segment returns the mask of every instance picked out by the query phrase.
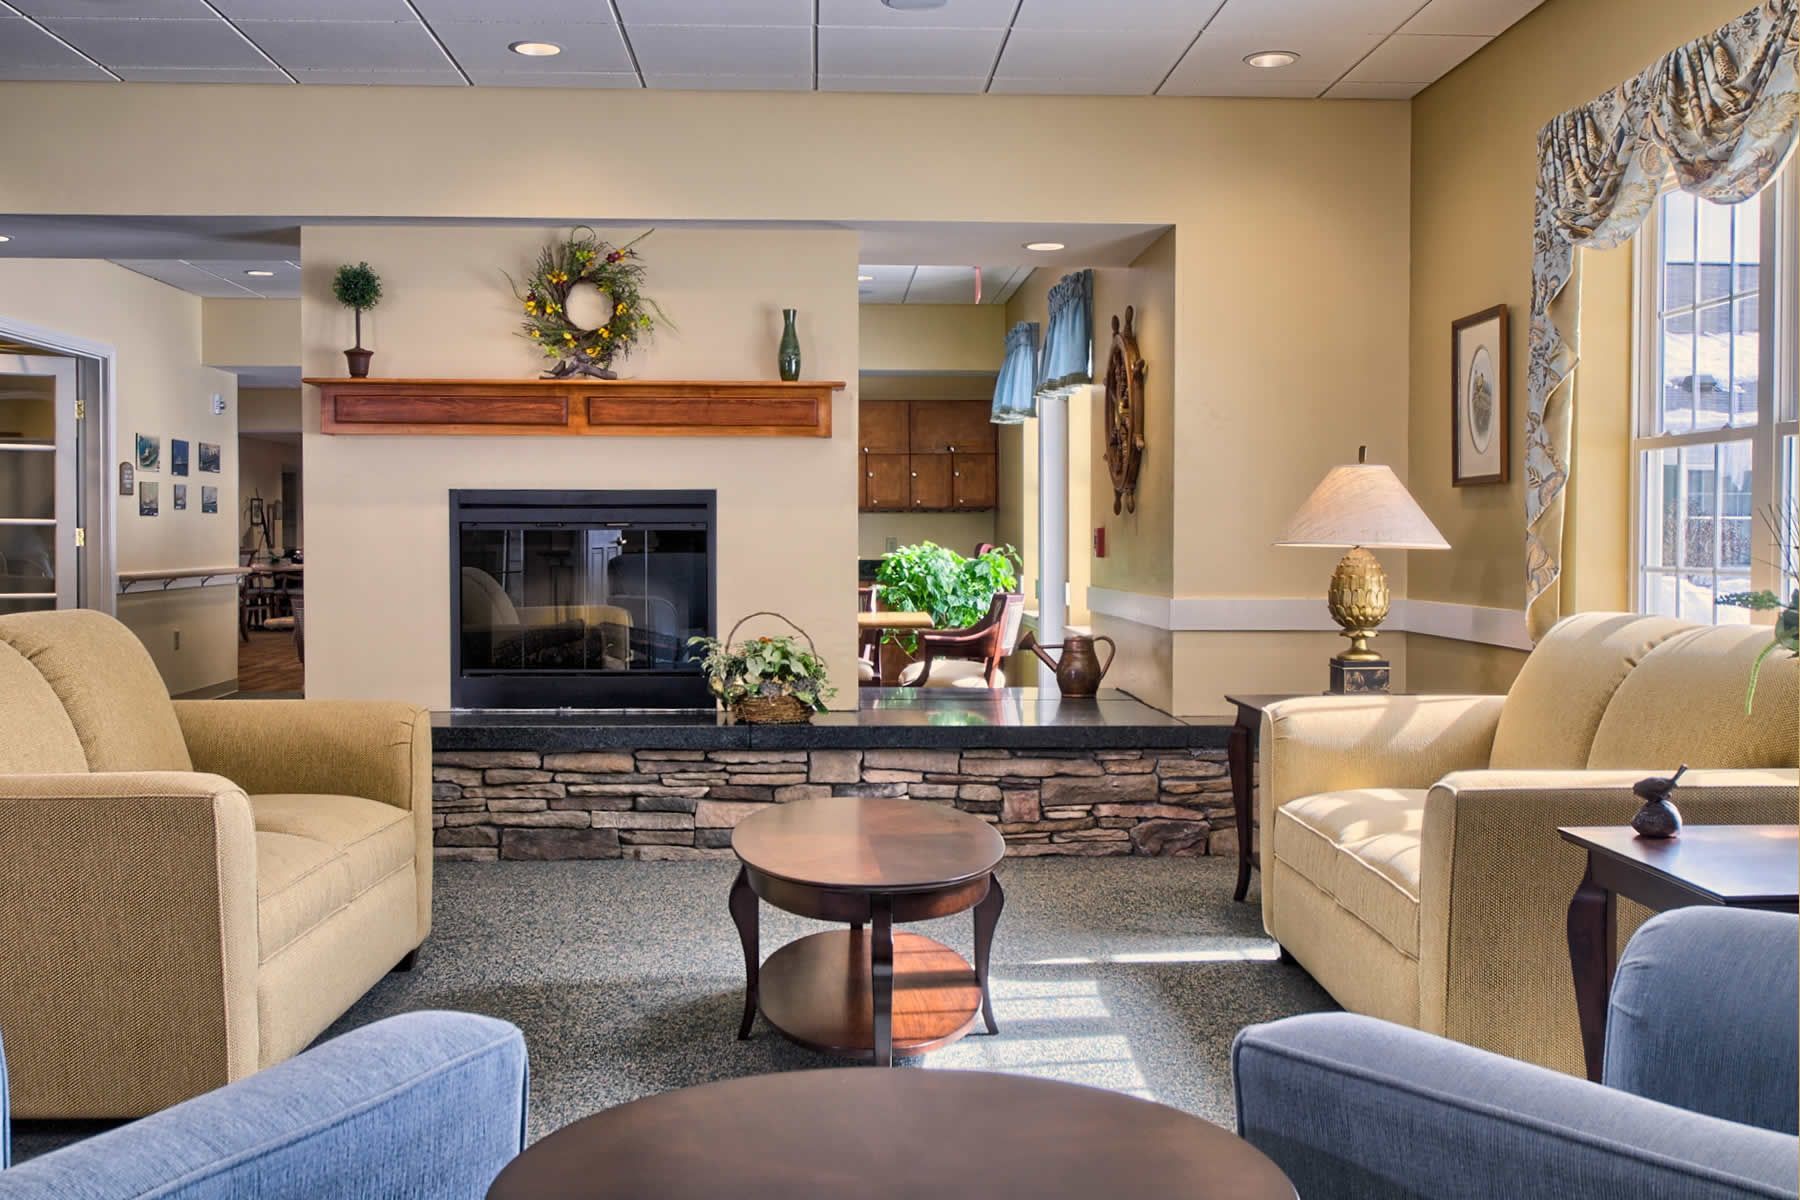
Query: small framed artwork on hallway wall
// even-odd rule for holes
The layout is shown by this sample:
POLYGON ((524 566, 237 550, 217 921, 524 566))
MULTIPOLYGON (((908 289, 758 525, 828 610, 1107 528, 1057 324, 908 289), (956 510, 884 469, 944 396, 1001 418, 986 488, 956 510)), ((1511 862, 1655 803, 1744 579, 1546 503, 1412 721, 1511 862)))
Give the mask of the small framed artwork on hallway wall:
POLYGON ((187 476, 189 472, 189 442, 182 439, 170 439, 170 473, 174 476, 187 476))
POLYGON ((172 506, 174 510, 179 511, 186 510, 188 506, 187 501, 187 484, 172 484, 172 506))
POLYGON ((201 513, 206 514, 215 514, 219 512, 218 487, 204 484, 201 489, 201 513))
POLYGON ((1452 321, 1452 485, 1505 484, 1509 478, 1509 430, 1510 426, 1508 309, 1504 304, 1452 321))
POLYGON ((144 481, 139 483, 137 490, 139 515, 145 517, 156 517, 159 513, 159 487, 157 483, 152 481, 144 481))
POLYGON ((198 470, 203 473, 221 473, 221 460, 220 447, 216 444, 202 442, 198 443, 198 470))
POLYGON ((140 433, 136 435, 135 444, 136 467, 138 471, 156 471, 160 470, 161 438, 140 433))

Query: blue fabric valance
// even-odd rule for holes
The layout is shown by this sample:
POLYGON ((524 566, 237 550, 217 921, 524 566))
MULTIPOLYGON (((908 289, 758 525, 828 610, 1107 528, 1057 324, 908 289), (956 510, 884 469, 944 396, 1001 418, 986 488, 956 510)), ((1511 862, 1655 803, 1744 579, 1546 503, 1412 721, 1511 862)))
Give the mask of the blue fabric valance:
POLYGON ((1048 297, 1048 317, 1036 394, 1040 397, 1067 393, 1075 387, 1092 382, 1092 270, 1084 270, 1063 277, 1051 290, 1048 297))
POLYGON ((992 408, 991 422, 997 424, 1017 424, 1038 414, 1035 389, 1039 371, 1038 360, 1040 325, 1035 322, 1020 322, 1013 326, 1005 337, 1003 362, 997 379, 992 408))

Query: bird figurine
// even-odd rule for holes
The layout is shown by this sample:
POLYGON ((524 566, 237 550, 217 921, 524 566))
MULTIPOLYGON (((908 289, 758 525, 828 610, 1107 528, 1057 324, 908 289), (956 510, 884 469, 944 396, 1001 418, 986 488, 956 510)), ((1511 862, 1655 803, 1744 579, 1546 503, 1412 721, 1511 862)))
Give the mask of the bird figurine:
POLYGON ((1667 839, 1679 835, 1682 819, 1678 809, 1668 798, 1688 768, 1683 763, 1672 777, 1647 777, 1633 785, 1633 794, 1642 801, 1642 806, 1632 819, 1631 826, 1639 836, 1650 839, 1667 839))

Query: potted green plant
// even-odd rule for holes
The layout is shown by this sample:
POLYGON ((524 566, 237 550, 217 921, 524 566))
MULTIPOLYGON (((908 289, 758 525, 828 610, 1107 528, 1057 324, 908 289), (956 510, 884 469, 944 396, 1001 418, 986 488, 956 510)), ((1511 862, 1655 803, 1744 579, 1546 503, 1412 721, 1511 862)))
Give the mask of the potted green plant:
POLYGON ((688 644, 702 654, 701 669, 711 691, 737 719, 750 723, 804 723, 817 711, 825 711, 825 701, 835 694, 825 662, 818 655, 809 635, 780 614, 763 610, 740 619, 725 638, 693 637, 688 644), (733 644, 732 640, 744 623, 757 616, 773 616, 789 625, 806 641, 804 646, 790 636, 762 636, 733 644))
POLYGON ((345 351, 350 377, 363 378, 368 375, 373 352, 362 347, 360 319, 362 312, 374 308, 382 297, 382 286, 380 278, 365 261, 355 265, 346 264, 339 267, 333 279, 333 295, 342 304, 352 309, 355 315, 355 347, 345 351))
MULTIPOLYGON (((994 594, 1016 590, 1018 554, 1011 546, 990 549, 972 559, 929 541, 897 549, 884 555, 877 569, 876 580, 883 606, 891 611, 929 612, 934 626, 942 629, 963 628, 976 624, 986 613, 994 594)), ((885 636, 911 654, 917 649, 916 635, 899 630, 888 630, 885 636)))

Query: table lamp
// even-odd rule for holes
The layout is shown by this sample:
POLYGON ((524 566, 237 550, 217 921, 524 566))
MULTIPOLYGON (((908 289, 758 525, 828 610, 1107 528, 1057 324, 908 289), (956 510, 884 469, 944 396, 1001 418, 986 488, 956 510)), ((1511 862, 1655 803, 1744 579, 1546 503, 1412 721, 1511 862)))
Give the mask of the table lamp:
POLYGON ((1391 664, 1368 645, 1389 610, 1389 590, 1385 573, 1370 548, 1411 549, 1449 549, 1449 545, 1387 465, 1366 463, 1366 446, 1359 448, 1357 464, 1333 467, 1289 522, 1277 546, 1349 548, 1332 575, 1327 607, 1351 645, 1330 660, 1330 692, 1335 693, 1387 692, 1391 664))

